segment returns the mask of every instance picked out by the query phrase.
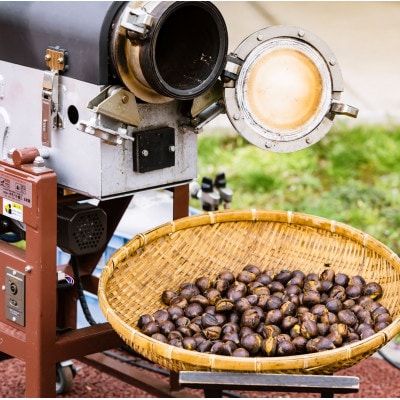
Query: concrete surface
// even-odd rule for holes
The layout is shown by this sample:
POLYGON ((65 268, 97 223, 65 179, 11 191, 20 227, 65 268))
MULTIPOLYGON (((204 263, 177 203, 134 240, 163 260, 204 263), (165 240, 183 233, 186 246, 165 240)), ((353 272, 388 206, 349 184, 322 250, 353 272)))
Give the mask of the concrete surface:
MULTIPOLYGON (((297 26, 312 32, 327 43, 336 56, 342 71, 345 89, 340 100, 360 109, 356 123, 400 123, 400 2, 392 1, 266 1, 216 1, 214 3, 224 15, 228 28, 230 44, 229 48, 232 52, 244 38, 255 31, 272 25, 288 25, 297 26)), ((226 116, 221 116, 212 122, 226 124, 226 116)), ((339 118, 352 123, 350 118, 339 116, 339 118)))

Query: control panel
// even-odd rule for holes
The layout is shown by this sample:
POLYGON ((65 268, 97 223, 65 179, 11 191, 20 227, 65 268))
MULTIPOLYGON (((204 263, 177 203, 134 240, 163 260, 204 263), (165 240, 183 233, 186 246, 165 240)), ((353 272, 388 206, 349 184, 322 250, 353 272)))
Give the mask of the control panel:
POLYGON ((6 297, 5 306, 5 314, 7 319, 12 321, 20 325, 25 326, 25 274, 17 271, 9 267, 6 267, 5 292, 6 297))

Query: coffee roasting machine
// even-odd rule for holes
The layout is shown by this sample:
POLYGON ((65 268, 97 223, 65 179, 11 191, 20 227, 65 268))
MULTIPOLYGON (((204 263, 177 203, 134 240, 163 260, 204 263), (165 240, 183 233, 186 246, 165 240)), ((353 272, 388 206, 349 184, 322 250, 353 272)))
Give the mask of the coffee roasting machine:
POLYGON ((0 235, 0 359, 14 357, 24 361, 26 366, 26 397, 54 397, 56 392, 56 368, 65 366, 65 360, 80 359, 164 398, 169 389, 155 385, 152 389, 141 375, 113 365, 101 352, 122 346, 122 341, 106 322, 78 329, 76 325, 77 283, 86 291, 96 293, 98 280, 92 273, 130 202, 136 192, 164 188, 173 191, 173 218, 187 216, 189 203, 189 183, 197 178, 197 139, 204 126, 220 114, 226 114, 235 130, 252 144, 267 151, 291 152, 307 148, 322 139, 330 129, 337 114, 356 117, 358 110, 341 102, 343 83, 338 62, 329 47, 311 32, 293 26, 273 26, 257 31, 242 42, 233 53, 228 54, 228 34, 223 16, 214 3, 194 1, 162 2, 0 2, 0 235), (57 247, 71 255, 68 265, 57 265, 57 247))

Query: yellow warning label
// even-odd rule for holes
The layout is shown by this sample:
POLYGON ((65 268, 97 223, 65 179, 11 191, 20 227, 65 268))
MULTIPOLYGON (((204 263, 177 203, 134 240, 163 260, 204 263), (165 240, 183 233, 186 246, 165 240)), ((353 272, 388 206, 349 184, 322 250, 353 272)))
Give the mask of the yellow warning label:
POLYGON ((19 221, 23 221, 23 207, 22 205, 6 199, 3 199, 3 215, 9 216, 9 217, 19 221))

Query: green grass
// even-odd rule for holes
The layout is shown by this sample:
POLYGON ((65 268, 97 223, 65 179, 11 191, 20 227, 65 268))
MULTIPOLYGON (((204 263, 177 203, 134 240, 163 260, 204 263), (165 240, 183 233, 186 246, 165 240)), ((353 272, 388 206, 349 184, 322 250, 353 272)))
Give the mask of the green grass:
MULTIPOLYGON (((265 151, 247 143, 242 137, 227 130, 209 131, 199 136, 199 156, 198 169, 199 183, 204 175, 214 178, 217 172, 225 172, 228 185, 234 192, 232 208, 237 209, 257 208, 277 210, 289 210, 307 213, 340 221, 362 230, 380 240, 396 252, 400 252, 399 244, 400 228, 400 198, 399 194, 400 176, 400 126, 366 126, 348 127, 338 124, 318 143, 298 152, 284 154, 265 151)), ((199 201, 191 200, 191 206, 200 207, 199 201)))

